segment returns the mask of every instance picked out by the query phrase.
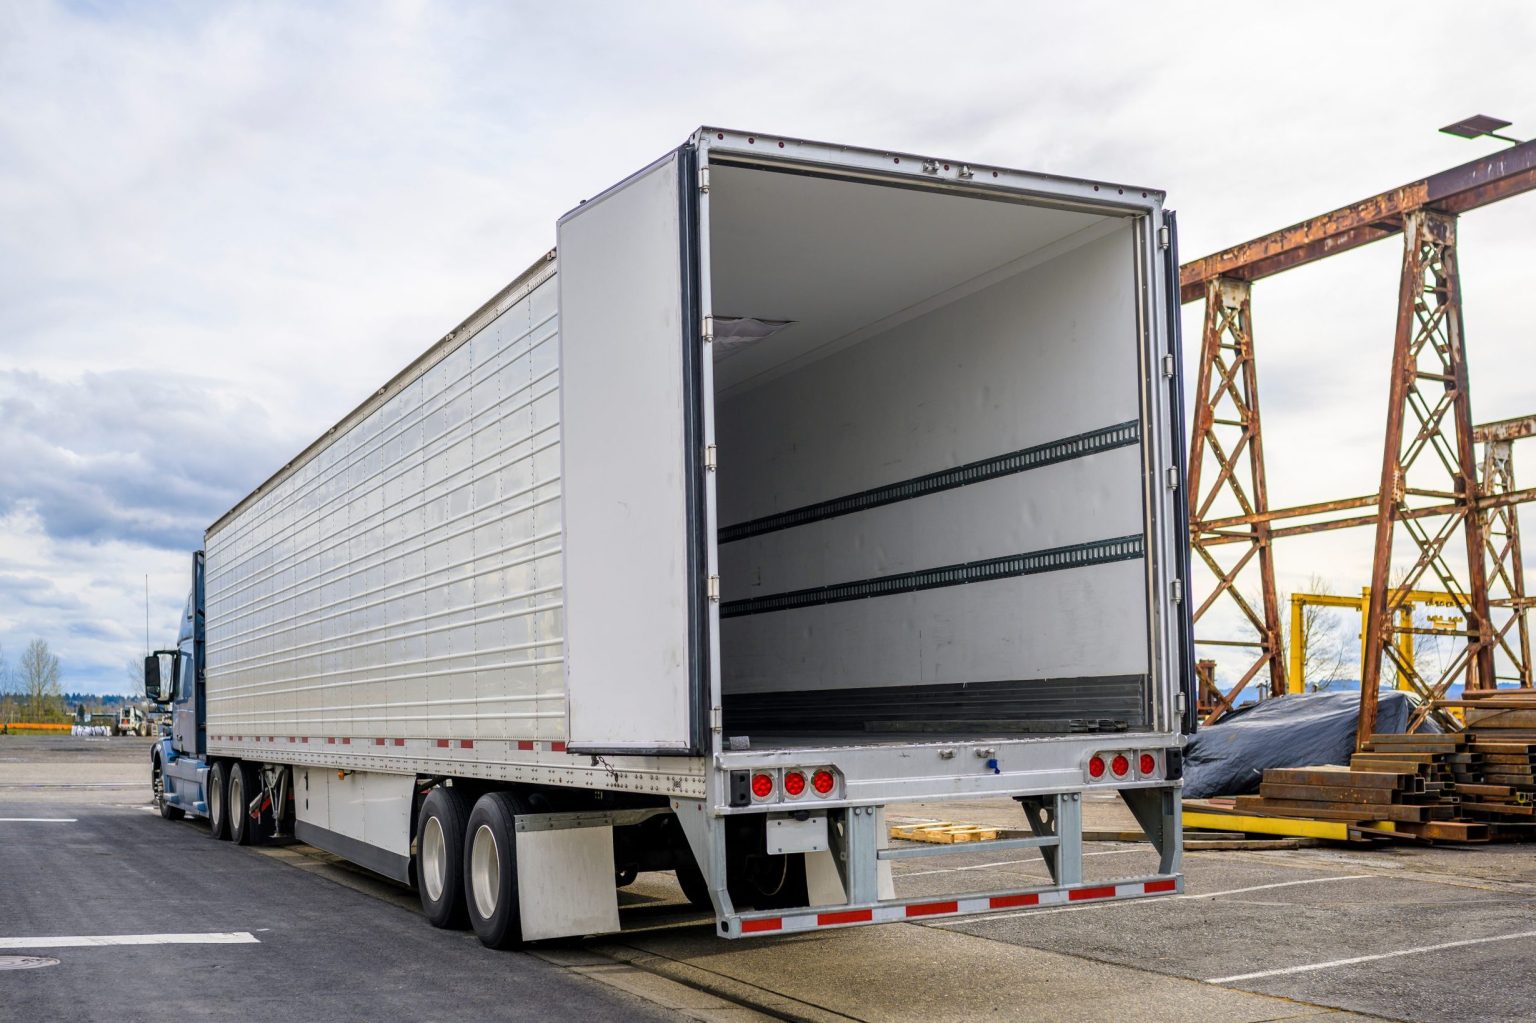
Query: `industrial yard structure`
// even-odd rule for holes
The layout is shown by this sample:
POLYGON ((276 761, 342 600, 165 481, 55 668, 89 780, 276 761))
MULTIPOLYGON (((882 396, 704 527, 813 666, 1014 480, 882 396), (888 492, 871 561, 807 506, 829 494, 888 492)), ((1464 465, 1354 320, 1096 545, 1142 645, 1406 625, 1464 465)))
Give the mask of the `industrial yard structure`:
MULTIPOLYGON (((1206 303, 1195 388, 1188 489, 1192 550, 1215 578, 1207 591, 1193 595, 1197 645, 1239 648, 1252 654, 1236 678, 1221 688, 1210 660, 1202 662, 1200 711, 1206 724, 1220 720, 1252 684, 1277 697, 1288 691, 1280 606, 1275 583, 1275 540, 1352 526, 1374 528, 1371 580, 1364 602, 1359 743, 1365 744, 1375 730, 1377 685, 1396 676, 1423 701, 1410 725, 1432 717, 1444 728, 1460 728, 1448 691, 1459 682, 1469 691, 1493 689, 1503 680, 1527 691, 1532 687, 1531 647, 1516 505, 1536 498, 1536 490, 1515 484, 1510 444, 1536 432, 1536 415, 1474 427, 1456 245, 1457 216, 1536 188, 1536 140, 1431 176, 1185 264, 1181 267, 1181 299, 1206 303), (1375 492, 1297 505, 1272 502, 1266 482, 1252 293, 1255 281, 1398 234, 1404 246, 1388 387, 1381 473, 1375 492), (1414 636, 1431 633, 1403 612, 1425 589, 1444 592, 1465 621, 1457 654, 1434 676, 1412 656, 1414 636), (1394 538, 1410 537, 1414 558, 1399 574, 1392 571, 1394 538), (1235 613, 1246 629, 1239 636, 1212 633, 1220 609, 1235 613)), ((1463 135, 1486 134, 1504 123, 1474 118, 1448 129, 1463 135)))

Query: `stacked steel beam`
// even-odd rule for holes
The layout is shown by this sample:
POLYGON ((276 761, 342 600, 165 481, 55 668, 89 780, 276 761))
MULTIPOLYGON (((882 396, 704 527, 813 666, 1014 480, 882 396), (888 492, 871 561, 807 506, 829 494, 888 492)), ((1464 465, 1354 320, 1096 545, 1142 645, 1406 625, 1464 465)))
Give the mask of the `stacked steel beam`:
POLYGON ((1468 749, 1474 761, 1457 774, 1458 790, 1466 795, 1465 814, 1507 825, 1536 822, 1536 689, 1468 691, 1464 714, 1470 737, 1468 749))
POLYGON ((1463 800, 1458 774, 1475 769, 1483 754, 1471 752, 1467 736, 1459 734, 1397 735, 1376 734, 1349 765, 1265 770, 1259 796, 1238 796, 1233 809, 1238 813, 1347 822, 1358 837, 1419 839, 1464 842, 1488 841, 1490 834, 1485 822, 1462 819, 1463 800))

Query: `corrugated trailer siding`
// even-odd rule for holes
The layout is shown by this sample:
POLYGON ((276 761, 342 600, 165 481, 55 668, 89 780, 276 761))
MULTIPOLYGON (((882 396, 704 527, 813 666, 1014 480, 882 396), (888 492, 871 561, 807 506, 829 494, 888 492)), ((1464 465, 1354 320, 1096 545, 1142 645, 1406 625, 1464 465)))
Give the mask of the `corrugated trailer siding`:
POLYGON ((565 724, 560 531, 560 477, 556 289, 552 274, 207 539, 208 724, 209 735, 340 738, 563 741, 565 724))

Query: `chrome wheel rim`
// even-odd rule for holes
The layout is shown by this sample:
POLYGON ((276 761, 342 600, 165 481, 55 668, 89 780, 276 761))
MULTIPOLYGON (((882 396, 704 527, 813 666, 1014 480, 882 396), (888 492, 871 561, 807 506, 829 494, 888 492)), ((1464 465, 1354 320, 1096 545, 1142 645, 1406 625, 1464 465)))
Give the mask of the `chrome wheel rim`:
POLYGON ((476 831, 471 844, 471 887, 476 908, 482 919, 489 919, 494 915, 499 901, 500 885, 500 872, 499 851, 495 837, 489 825, 481 825, 476 831))
POLYGON ((222 777, 211 776, 211 782, 209 786, 208 797, 209 815, 211 823, 216 829, 221 821, 222 807, 222 777))
POLYGON ((433 903, 441 900, 446 886, 446 844, 441 823, 435 815, 427 818, 423 830, 421 854, 423 869, 423 880, 428 896, 433 903))
POLYGON ((243 792, 243 783, 237 770, 229 779, 231 805, 236 808, 236 812, 231 816, 230 827, 232 835, 238 837, 243 829, 243 813, 241 809, 244 805, 243 792))

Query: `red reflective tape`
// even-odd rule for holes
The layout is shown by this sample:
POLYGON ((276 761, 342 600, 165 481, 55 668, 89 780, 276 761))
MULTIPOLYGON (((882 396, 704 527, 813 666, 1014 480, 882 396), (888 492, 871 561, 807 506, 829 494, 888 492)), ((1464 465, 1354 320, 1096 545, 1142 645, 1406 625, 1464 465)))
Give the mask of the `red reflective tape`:
POLYGON ((822 913, 818 914, 817 919, 818 926, 824 926, 870 922, 873 918, 872 909, 856 910, 822 913))
POLYGON ((466 739, 458 741, 461 749, 470 749, 474 748, 474 741, 466 739))
POLYGON ((438 739, 434 742, 438 748, 447 748, 450 744, 450 740, 446 739, 438 739))
POLYGON ((309 737, 301 737, 301 741, 305 744, 309 743, 310 739, 309 737))
POLYGON ((336 737, 327 737, 327 744, 336 744, 336 737))
POLYGON ((403 747, 405 744, 405 740, 402 738, 395 738, 393 741, 394 746, 399 747, 403 747))
POLYGON ((1149 894, 1154 893, 1175 891, 1177 887, 1177 881, 1172 878, 1144 883, 1144 891, 1149 894))
POLYGON ((288 743, 292 743, 296 742, 295 737, 290 736, 286 738, 288 743))
POLYGON ((342 744, 346 745, 350 745, 351 741, 352 741, 350 737, 343 737, 341 740, 342 744))
POLYGON ((1034 893, 1025 894, 998 896, 989 898, 989 908, 994 909, 1012 908, 1039 905, 1039 895, 1034 893))
POLYGON ((762 918, 742 920, 741 927, 743 933, 767 932, 778 931, 782 929, 782 918, 762 918))
POLYGON ((942 902, 908 905, 905 909, 905 916, 911 917, 957 913, 959 909, 957 901, 942 902))
POLYGON ((526 751, 533 750, 535 745, 533 741, 529 740, 517 740, 517 749, 521 751, 526 751))
POLYGON ((550 743, 550 747, 553 752, 565 752, 566 748, 566 743, 562 741, 558 741, 550 743))
POLYGON ((1115 885, 1071 890, 1068 894, 1069 901, 1080 901, 1115 897, 1116 893, 1115 885))
POLYGON ((385 739, 381 737, 376 737, 373 741, 375 745, 381 746, 385 744, 385 739))

